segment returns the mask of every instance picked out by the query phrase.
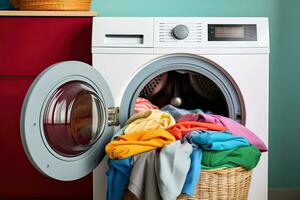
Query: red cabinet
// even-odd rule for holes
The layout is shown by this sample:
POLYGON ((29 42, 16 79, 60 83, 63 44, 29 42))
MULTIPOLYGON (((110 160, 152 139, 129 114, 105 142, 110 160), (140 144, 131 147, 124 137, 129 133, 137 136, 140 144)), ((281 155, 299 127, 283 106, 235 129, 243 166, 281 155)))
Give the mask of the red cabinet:
POLYGON ((57 62, 69 60, 76 60, 85 62, 91 64, 92 57, 91 52, 92 17, 0 17, 0 123, 0 150, 1 154, 0 169, 0 199, 35 199, 88 199, 92 199, 92 174, 78 181, 66 182, 56 181, 41 174, 33 167, 27 158, 23 149, 20 136, 19 118, 24 97, 31 83, 38 74, 47 67, 57 62))

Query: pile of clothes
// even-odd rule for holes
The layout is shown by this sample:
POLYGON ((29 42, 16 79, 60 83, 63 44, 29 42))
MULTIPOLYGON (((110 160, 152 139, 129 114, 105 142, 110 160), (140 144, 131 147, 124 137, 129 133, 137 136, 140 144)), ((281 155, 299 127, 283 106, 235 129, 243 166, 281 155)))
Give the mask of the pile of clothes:
POLYGON ((171 105, 167 105, 159 109, 146 99, 138 98, 135 107, 135 114, 130 117, 123 128, 118 131, 107 145, 105 149, 109 158, 108 162, 109 168, 107 172, 108 187, 107 192, 107 200, 122 200, 124 193, 127 189, 132 193, 140 200, 174 200, 181 194, 192 196, 201 174, 201 169, 208 170, 222 168, 228 168, 240 166, 248 170, 253 169, 259 161, 262 152, 267 151, 266 145, 255 134, 245 127, 231 119, 222 116, 204 113, 201 109, 191 110, 186 110, 177 108, 171 105))

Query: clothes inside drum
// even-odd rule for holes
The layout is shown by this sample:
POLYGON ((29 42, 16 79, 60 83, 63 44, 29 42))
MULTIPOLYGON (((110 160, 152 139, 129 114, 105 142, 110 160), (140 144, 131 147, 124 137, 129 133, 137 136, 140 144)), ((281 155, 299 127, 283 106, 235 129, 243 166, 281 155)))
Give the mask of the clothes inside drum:
POLYGON ((141 91, 134 105, 134 113, 127 121, 125 125, 114 136, 111 142, 107 144, 105 149, 108 156, 109 169, 107 173, 107 200, 132 199, 127 196, 129 191, 136 199, 145 200, 175 199, 180 195, 193 196, 201 173, 201 169, 211 170, 240 167, 247 170, 252 170, 258 163, 262 152, 268 151, 266 145, 250 130, 237 121, 230 118, 226 99, 217 84, 204 75, 188 71, 170 71, 161 74, 149 81, 141 91))

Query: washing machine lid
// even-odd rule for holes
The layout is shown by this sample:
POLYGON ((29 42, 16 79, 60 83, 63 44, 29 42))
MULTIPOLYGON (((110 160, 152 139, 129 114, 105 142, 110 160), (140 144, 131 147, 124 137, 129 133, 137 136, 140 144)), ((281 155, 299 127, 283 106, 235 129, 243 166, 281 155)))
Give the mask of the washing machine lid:
POLYGON ((104 147, 112 136, 114 128, 113 126, 118 124, 118 109, 114 107, 113 97, 107 84, 104 79, 98 71, 89 65, 81 62, 73 61, 59 63, 49 67, 38 76, 32 84, 26 95, 22 108, 20 124, 22 142, 26 153, 29 159, 36 168, 44 174, 52 178, 66 181, 78 179, 87 175, 96 167, 105 155, 104 147))

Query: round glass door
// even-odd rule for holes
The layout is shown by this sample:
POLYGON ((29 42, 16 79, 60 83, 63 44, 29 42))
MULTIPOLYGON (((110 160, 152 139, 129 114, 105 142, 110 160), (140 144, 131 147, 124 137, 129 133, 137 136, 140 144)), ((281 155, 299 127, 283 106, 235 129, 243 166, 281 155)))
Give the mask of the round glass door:
POLYGON ((105 113, 103 102, 95 92, 91 86, 83 82, 73 81, 64 84, 57 89, 48 101, 43 118, 43 123, 44 133, 48 143, 55 152, 63 156, 72 157, 82 154, 88 150, 99 138, 103 131, 105 119, 103 119, 105 113))
POLYGON ((22 143, 28 158, 36 169, 47 176, 56 179, 66 181, 78 179, 87 175, 95 169, 105 155, 105 146, 110 140, 114 131, 114 127, 109 124, 109 116, 108 112, 109 108, 114 107, 114 102, 110 89, 102 75, 94 68, 84 63, 75 61, 68 61, 59 63, 49 67, 45 70, 34 80, 27 93, 23 103, 20 122, 22 143))

